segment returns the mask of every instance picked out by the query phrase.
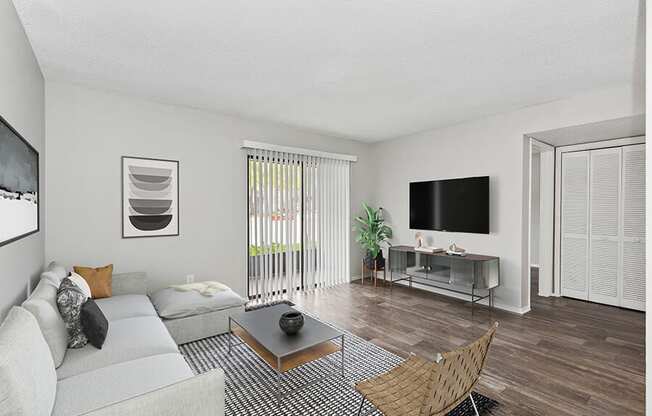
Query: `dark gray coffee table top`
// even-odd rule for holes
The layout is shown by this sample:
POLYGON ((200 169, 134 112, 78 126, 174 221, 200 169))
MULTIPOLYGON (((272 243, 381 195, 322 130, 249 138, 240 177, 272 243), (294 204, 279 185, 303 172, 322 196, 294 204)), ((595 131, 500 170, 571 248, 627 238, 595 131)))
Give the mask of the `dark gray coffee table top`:
POLYGON ((279 328, 279 319, 283 313, 294 310, 289 305, 281 304, 248 312, 243 312, 231 315, 230 319, 244 330, 267 350, 277 357, 284 357, 342 336, 343 333, 323 323, 304 314, 304 326, 296 335, 288 336, 279 328))

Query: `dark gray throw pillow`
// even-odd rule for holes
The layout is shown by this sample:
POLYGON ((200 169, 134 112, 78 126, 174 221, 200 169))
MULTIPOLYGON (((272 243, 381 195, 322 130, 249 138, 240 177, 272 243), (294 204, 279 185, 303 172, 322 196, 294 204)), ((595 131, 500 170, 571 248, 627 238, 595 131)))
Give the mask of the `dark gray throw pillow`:
POLYGON ((83 331, 87 338, 89 343, 99 349, 101 349, 108 333, 109 323, 99 307, 93 299, 89 298, 83 305, 81 309, 81 322, 83 331))
POLYGON ((81 319, 81 308, 86 300, 86 296, 79 287, 74 284, 69 278, 64 278, 61 283, 57 292, 57 304, 58 308, 66 327, 69 337, 68 348, 81 348, 85 346, 88 341, 82 330, 81 319))

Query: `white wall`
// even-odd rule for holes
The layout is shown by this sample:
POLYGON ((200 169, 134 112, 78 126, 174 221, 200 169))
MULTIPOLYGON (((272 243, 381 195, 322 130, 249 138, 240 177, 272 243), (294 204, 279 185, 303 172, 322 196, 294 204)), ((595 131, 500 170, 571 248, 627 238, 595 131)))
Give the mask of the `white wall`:
POLYGON ((531 175, 531 205, 530 228, 530 265, 539 265, 539 242, 540 234, 539 230, 540 224, 540 161, 540 153, 537 152, 532 154, 531 175))
MULTIPOLYGON (((245 120, 188 108, 155 103, 137 98, 94 90, 68 84, 47 82, 46 99, 48 215, 46 246, 46 259, 58 259, 68 266, 79 264, 96 266, 113 263, 116 271, 147 271, 150 277, 150 290, 167 284, 183 282, 186 274, 193 273, 197 279, 215 279, 225 282, 241 293, 245 294, 246 246, 246 175, 244 153, 239 147, 244 139, 358 155, 360 160, 352 165, 352 215, 356 214, 362 201, 369 201, 373 190, 371 162, 368 145, 352 141, 328 137, 275 124, 245 120), (137 239, 121 239, 121 201, 120 162, 123 155, 180 160, 180 236, 137 239)), ((360 253, 352 240, 351 270, 354 275, 359 274, 360 253)))
POLYGON ((26 296, 30 282, 35 280, 41 272, 44 261, 44 191, 44 161, 45 157, 44 140, 44 81, 38 65, 11 0, 0 0, 0 114, 35 148, 40 152, 41 231, 7 245, 0 247, 0 321, 10 307, 21 302, 26 296))
POLYGON ((412 244, 415 231, 409 229, 408 193, 410 181, 489 175, 491 196, 490 207, 491 235, 441 232, 425 232, 432 245, 447 246, 453 241, 472 252, 500 256, 502 286, 496 291, 496 306, 522 313, 528 309, 527 285, 528 273, 527 252, 529 243, 527 201, 529 182, 527 175, 529 149, 525 145, 524 134, 532 132, 634 115, 645 111, 640 86, 617 86, 571 98, 531 107, 380 143, 374 146, 377 181, 376 203, 382 206, 394 227, 394 243, 412 244))

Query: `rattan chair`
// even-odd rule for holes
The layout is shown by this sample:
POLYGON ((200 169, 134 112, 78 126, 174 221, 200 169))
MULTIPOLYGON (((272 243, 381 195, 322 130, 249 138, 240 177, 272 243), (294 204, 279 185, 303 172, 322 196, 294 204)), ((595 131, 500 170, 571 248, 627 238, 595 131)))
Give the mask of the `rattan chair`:
POLYGON ((471 394, 478 381, 485 364, 488 351, 498 325, 497 321, 483 336, 469 345, 450 352, 438 355, 435 363, 413 355, 404 362, 388 372, 356 384, 356 390, 363 395, 358 414, 362 413, 365 398, 386 416, 444 416, 467 398, 470 398, 476 414, 480 415, 471 394))

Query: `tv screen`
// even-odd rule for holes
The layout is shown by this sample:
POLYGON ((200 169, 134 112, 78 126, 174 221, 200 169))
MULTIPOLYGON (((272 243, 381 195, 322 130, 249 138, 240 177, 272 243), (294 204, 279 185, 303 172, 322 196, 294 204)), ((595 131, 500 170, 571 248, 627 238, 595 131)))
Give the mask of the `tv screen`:
POLYGON ((476 233, 489 234, 489 176, 410 183, 410 229, 476 233))

